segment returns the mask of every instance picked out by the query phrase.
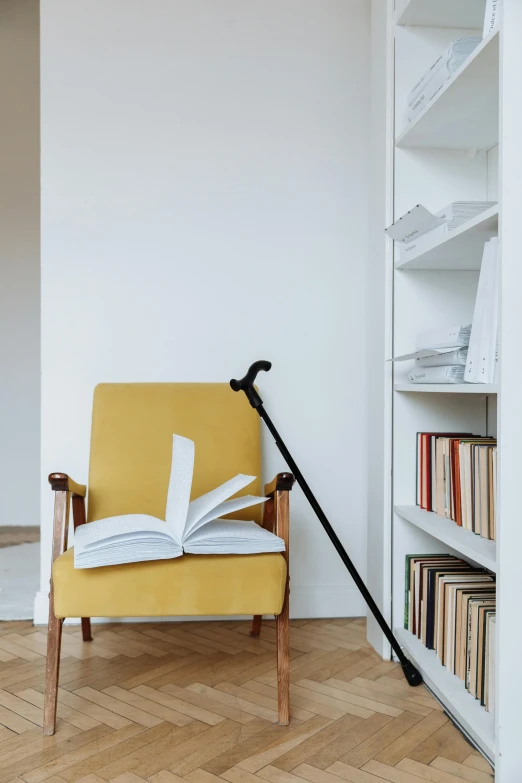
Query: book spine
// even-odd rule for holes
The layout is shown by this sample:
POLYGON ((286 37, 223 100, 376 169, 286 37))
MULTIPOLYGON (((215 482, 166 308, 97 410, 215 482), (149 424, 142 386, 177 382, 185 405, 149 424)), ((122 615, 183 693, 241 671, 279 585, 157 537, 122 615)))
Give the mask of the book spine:
POLYGON ((440 367, 417 368, 411 371, 408 375, 410 382, 419 384, 426 383, 443 384, 458 383, 463 380, 463 372, 459 372, 459 366, 438 366, 440 367))
POLYGON ((415 363, 416 367, 454 366, 465 366, 466 362, 467 352, 467 348, 458 348, 453 351, 445 353, 437 354, 430 356, 423 356, 415 359, 415 363))
POLYGON ((498 25, 498 15, 500 0, 487 0, 486 5, 484 21, 483 34, 484 38, 495 30, 498 25))
POLYGON ((453 443, 453 467, 455 478, 455 488, 454 492, 455 496, 455 521, 458 526, 462 527, 461 485, 460 462, 460 442, 456 439, 453 443))

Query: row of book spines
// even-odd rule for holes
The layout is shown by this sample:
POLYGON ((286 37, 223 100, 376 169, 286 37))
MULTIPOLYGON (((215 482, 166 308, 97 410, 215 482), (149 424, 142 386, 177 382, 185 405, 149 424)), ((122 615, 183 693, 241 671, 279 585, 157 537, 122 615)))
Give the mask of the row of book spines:
POLYGON ((491 665, 494 641, 489 620, 495 615, 496 598, 494 576, 480 569, 475 569, 461 559, 442 554, 438 555, 406 555, 404 627, 418 637, 428 649, 434 649, 443 665, 464 681, 466 688, 488 709, 488 694, 492 687, 489 672, 491 665))
POLYGON ((426 510, 453 520, 458 525, 489 539, 496 539, 496 439, 488 437, 475 437, 468 433, 417 433, 417 505, 426 510))

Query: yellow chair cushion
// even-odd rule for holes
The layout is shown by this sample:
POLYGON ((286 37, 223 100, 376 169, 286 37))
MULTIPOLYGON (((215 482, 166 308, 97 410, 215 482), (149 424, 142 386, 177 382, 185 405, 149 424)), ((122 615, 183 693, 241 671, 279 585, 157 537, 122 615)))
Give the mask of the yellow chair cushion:
POLYGON ((74 569, 73 547, 56 559, 53 566, 55 614, 58 618, 73 617, 130 617, 279 614, 283 604, 286 576, 286 561, 280 553, 241 555, 186 555, 170 560, 153 561, 90 569, 74 569))

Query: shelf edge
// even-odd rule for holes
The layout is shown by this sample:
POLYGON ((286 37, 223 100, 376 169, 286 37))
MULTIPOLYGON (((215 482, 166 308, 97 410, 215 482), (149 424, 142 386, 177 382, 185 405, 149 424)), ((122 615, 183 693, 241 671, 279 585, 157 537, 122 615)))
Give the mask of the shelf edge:
POLYGON ((496 555, 496 542, 481 538, 470 531, 462 529, 452 521, 431 512, 425 511, 414 506, 395 505, 394 510, 400 517, 429 535, 444 543, 464 556, 493 572, 497 570, 496 555), (433 522, 441 528, 438 532, 434 527, 433 522))

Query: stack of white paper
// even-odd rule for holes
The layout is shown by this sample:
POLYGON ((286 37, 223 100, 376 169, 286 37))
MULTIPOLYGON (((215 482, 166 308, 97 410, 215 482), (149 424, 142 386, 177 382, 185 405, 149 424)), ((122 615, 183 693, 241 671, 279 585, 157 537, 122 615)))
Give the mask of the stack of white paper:
POLYGON ((472 219, 482 212, 493 206, 497 202, 485 201, 456 201, 451 203, 438 212, 437 216, 443 218, 449 233, 459 227, 464 223, 472 219))
POLYGON ((415 360, 415 368, 408 373, 408 378, 411 383, 445 384, 462 383, 464 378, 466 360, 471 331, 471 325, 458 325, 420 332, 417 336, 415 352, 396 357, 393 361, 415 360))
POLYGON ((452 41, 444 52, 439 56, 428 70, 418 81, 407 96, 408 107, 408 118, 411 122, 436 95, 442 88, 446 82, 463 64, 474 50, 482 41, 482 37, 463 37, 452 41))
POLYGON ((445 349, 444 351, 436 350, 430 354, 420 357, 415 357, 415 363, 417 367, 453 366, 465 366, 467 358, 467 348, 463 347, 452 350, 445 349))
POLYGON ((448 384, 463 383, 465 366, 461 365, 453 365, 451 366, 440 366, 424 368, 416 368, 408 373, 408 377, 411 383, 448 384))
POLYGON ((399 218, 390 226, 385 229, 386 233, 398 243, 399 256, 401 262, 411 259, 444 240, 446 236, 491 207, 495 206, 497 202, 489 201, 455 201, 433 214, 422 205, 417 205, 407 213, 399 218))
POLYGON ((470 340, 465 371, 465 381, 473 383, 494 383, 497 375, 498 353, 497 345, 498 337, 499 303, 499 274, 498 251, 498 238, 494 237, 485 243, 475 306, 470 340))
MULTIPOLYGON (((407 354, 396 357, 392 361, 399 361, 414 360, 417 367, 428 367, 451 366, 459 365, 465 366, 467 358, 467 347, 460 347, 456 348, 450 347, 436 348, 423 349, 407 354)), ((456 327, 459 329, 464 329, 467 327, 456 327)))

